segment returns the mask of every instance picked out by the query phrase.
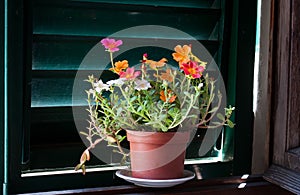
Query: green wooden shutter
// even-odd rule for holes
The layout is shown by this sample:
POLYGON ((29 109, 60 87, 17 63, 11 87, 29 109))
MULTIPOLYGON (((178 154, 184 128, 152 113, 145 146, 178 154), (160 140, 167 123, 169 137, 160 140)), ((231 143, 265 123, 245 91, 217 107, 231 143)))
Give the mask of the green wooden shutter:
MULTIPOLYGON (((104 5, 109 10, 115 10, 108 16, 113 16, 118 11, 128 13, 128 17, 122 18, 129 22, 128 18, 132 18, 132 24, 155 24, 165 24, 179 28, 183 28, 184 32, 190 33, 207 46, 217 61, 226 80, 230 103, 236 105, 236 130, 225 131, 225 142, 224 148, 228 148, 225 154, 233 155, 233 145, 229 143, 235 142, 234 159, 227 158, 228 162, 215 163, 187 166, 194 170, 200 169, 202 176, 206 178, 235 175, 250 172, 251 160, 251 148, 252 80, 255 38, 256 1, 241 2, 237 0, 215 1, 211 0, 159 1, 137 1, 65 0, 5 0, 6 5, 4 14, 8 25, 4 30, 8 36, 7 43, 4 49, 6 53, 4 70, 6 71, 4 85, 8 88, 5 92, 7 113, 5 113, 6 139, 1 138, 4 142, 5 150, 7 155, 5 161, 5 192, 18 193, 78 188, 107 186, 124 184, 124 182, 114 177, 114 171, 108 171, 89 173, 85 176, 78 174, 68 174, 28 177, 24 177, 23 173, 63 168, 68 166, 73 167, 84 147, 75 129, 70 105, 68 105, 70 89, 74 75, 85 51, 113 31, 109 29, 98 31, 98 24, 103 26, 103 21, 107 15, 99 18, 93 16, 101 13, 104 5), (151 20, 160 11, 161 16, 177 15, 178 22, 170 22, 163 20, 151 20), (199 24, 198 28, 184 28, 184 24, 189 25, 184 18, 191 18, 199 24), (146 17, 132 17, 137 12, 151 16, 148 22, 138 20, 146 17), (80 27, 77 22, 71 22, 81 19, 80 27), (93 35, 92 29, 98 32, 93 35), (86 16, 77 15, 81 12, 86 16), (21 166, 23 156, 23 171, 21 166), (208 25, 209 21, 214 25, 208 25), (94 27, 89 29, 85 27, 94 27)), ((121 19, 122 27, 127 25, 121 19)), ((110 28, 117 29, 117 25, 110 28)))
MULTIPOLYGON (((86 53, 103 38, 123 29, 140 25, 162 25, 178 29, 191 35, 203 44, 221 65, 221 57, 223 34, 223 21, 224 3, 218 0, 186 1, 169 1, 165 0, 153 1, 120 1, 82 0, 75 1, 59 0, 33 0, 32 19, 32 52, 31 83, 30 134, 30 160, 25 169, 41 169, 46 168, 69 167, 78 161, 78 155, 84 147, 78 135, 73 120, 71 106, 85 106, 84 97, 76 104, 72 104, 72 89, 75 75, 77 71, 88 71, 78 68, 86 53), (46 160, 50 156, 57 156, 50 161, 46 160), (48 148, 57 148, 52 150, 48 148)), ((158 59, 167 56, 160 51, 147 48, 147 52, 151 53, 151 57, 158 59)), ((152 32, 145 32, 144 37, 136 37, 133 33, 121 39, 138 39, 151 39, 152 32)), ((130 61, 128 62, 140 60, 136 55, 122 56, 130 61)), ((102 68, 91 64, 90 70, 105 69, 105 63, 102 68)), ((163 40, 169 40, 168 34, 161 33, 159 37, 163 40)), ((179 42, 181 37, 176 37, 179 42)), ((169 50, 168 56, 172 56, 169 50)))
MULTIPOLYGON (((2 18, 0 21, 0 67, 0 130, 0 154, 4 154, 4 58, 4 17, 4 1, 0 3, 0 18, 2 18)), ((4 183, 4 170, 5 169, 1 168, 0 173, 0 183, 4 183)), ((0 167, 4 167, 4 155, 0 155, 0 167)), ((0 190, 1 193, 2 191, 3 185, 1 185, 0 190)))

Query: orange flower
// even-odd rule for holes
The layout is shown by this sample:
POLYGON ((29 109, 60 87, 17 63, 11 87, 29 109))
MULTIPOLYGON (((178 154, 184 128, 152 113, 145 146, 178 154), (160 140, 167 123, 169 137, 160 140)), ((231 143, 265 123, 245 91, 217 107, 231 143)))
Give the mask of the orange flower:
POLYGON ((174 49, 176 53, 171 54, 173 55, 173 59, 177 61, 178 63, 179 61, 180 69, 182 64, 182 63, 186 63, 190 60, 189 55, 191 51, 191 47, 187 45, 184 45, 183 47, 179 45, 177 45, 174 49))
POLYGON ((162 58, 162 59, 158 61, 150 60, 147 59, 148 55, 146 53, 145 55, 144 53, 142 62, 149 65, 152 69, 157 69, 158 67, 162 67, 166 64, 167 60, 166 58, 162 58))
POLYGON ((176 97, 176 95, 172 95, 172 91, 170 89, 167 91, 167 95, 168 97, 166 97, 166 95, 164 91, 165 90, 160 91, 160 99, 165 102, 167 101, 167 98, 168 98, 169 101, 167 102, 171 103, 175 101, 176 97))
POLYGON ((162 67, 166 64, 167 60, 166 58, 162 58, 161 60, 157 61, 149 60, 149 66, 153 69, 157 69, 158 67, 162 67))
POLYGON ((171 75, 171 70, 172 69, 168 68, 165 73, 161 73, 161 74, 160 78, 163 80, 165 80, 169 82, 173 82, 174 78, 172 74, 171 75))
POLYGON ((119 61, 114 64, 115 66, 115 68, 111 68, 110 70, 111 70, 118 74, 124 70, 128 67, 128 61, 126 60, 122 60, 124 61, 119 61))

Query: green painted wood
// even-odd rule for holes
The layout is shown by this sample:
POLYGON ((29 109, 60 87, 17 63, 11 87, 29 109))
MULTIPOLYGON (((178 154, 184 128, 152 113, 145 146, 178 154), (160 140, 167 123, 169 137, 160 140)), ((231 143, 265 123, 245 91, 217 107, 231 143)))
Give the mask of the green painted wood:
POLYGON ((93 188, 102 186, 103 187, 115 185, 121 185, 121 184, 125 185, 125 181, 115 180, 115 171, 106 171, 100 172, 90 173, 84 176, 79 172, 75 174, 68 174, 49 176, 36 177, 32 177, 22 178, 22 181, 15 183, 14 188, 11 190, 13 194, 26 193, 41 192, 45 192, 53 190, 60 190, 85 188, 89 186, 93 188))
MULTIPOLYGON (((60 39, 56 34, 67 34, 65 37, 69 35, 80 35, 89 45, 90 34, 97 37, 105 36, 98 32, 96 25, 99 20, 93 23, 93 16, 102 16, 97 11, 104 6, 97 3, 75 3, 70 1, 62 2, 58 2, 50 3, 46 2, 46 8, 38 9, 43 6, 42 3, 36 5, 34 9, 36 16, 42 16, 35 20, 33 26, 39 26, 46 31, 34 34, 34 46, 36 54, 33 58, 38 66, 32 73, 33 78, 32 83, 34 94, 38 94, 42 90, 41 96, 37 100, 50 95, 49 91, 56 91, 55 87, 62 86, 70 93, 70 88, 76 67, 76 60, 68 59, 60 66, 56 61, 46 57, 46 47, 52 48, 49 52, 51 58, 58 57, 58 61, 69 53, 73 53, 72 49, 68 50, 68 48, 59 50, 61 41, 70 47, 77 46, 72 41, 60 39), (54 82, 54 88, 49 90, 49 85, 41 84, 43 79, 54 82), (49 37, 44 34, 53 36, 48 40, 53 40, 57 41, 53 43, 47 43, 47 38, 41 40, 40 37, 49 37), (96 31, 87 33, 86 27, 93 28, 95 27, 96 31), (55 67, 49 71, 46 71, 41 67, 55 67), (70 80, 59 83, 54 80, 65 79, 70 80), (85 25, 78 25, 73 21, 80 22, 86 22, 85 25), (66 19, 69 15, 74 18, 69 21, 66 19), (64 55, 55 54, 55 49, 64 55), (45 59, 47 63, 43 64, 41 59, 45 59), (81 14, 86 14, 87 16, 80 18, 81 14), (64 67, 64 71, 56 71, 64 67), (36 13, 36 11, 42 12, 46 13, 36 13), (48 34, 46 30, 52 31, 48 34), (43 26, 43 21, 47 24, 43 26), (74 32, 77 28, 79 32, 74 32), (63 5, 63 8, 58 6, 63 5), (69 7, 66 5, 73 5, 69 7)), ((10 5, 9 14, 9 48, 8 52, 9 56, 8 68, 9 89, 8 93, 9 103, 9 137, 10 171, 9 181, 11 181, 9 189, 11 193, 42 191, 76 188, 93 187, 117 185, 123 183, 114 179, 113 172, 92 173, 85 176, 78 174, 71 175, 49 176, 30 178, 20 178, 21 169, 22 145, 22 134, 21 132, 24 127, 21 122, 27 119, 23 115, 24 96, 23 92, 24 86, 23 71, 24 57, 23 52, 31 49, 26 47, 22 46, 24 29, 22 28, 23 16, 22 11, 23 1, 19 0, 13 0, 10 5)), ((35 107, 30 108, 31 118, 31 140, 34 145, 32 145, 31 156, 34 160, 24 166, 24 170, 31 171, 31 168, 42 168, 46 166, 54 168, 55 164, 61 167, 63 166, 70 166, 75 158, 80 156, 81 149, 72 150, 71 146, 67 144, 68 138, 71 134, 70 141, 78 139, 74 133, 75 129, 71 121, 70 112, 66 107, 35 107), (65 144, 51 149, 50 145, 56 141, 65 144), (54 160, 47 160, 48 156, 54 157, 54 160), (47 145, 42 143, 47 139, 47 145), (68 161, 67 165, 62 163, 68 161), (55 116, 55 112, 60 113, 55 116), (57 151, 61 151, 60 155, 57 151), (65 151, 69 151, 67 155, 65 151)), ((248 160, 249 150, 249 128, 243 129, 246 125, 242 125, 236 139, 241 139, 236 143, 239 143, 239 147, 236 151, 236 158, 237 162, 234 167, 241 172, 242 169, 247 171, 250 161, 240 161, 245 155, 248 160)), ((211 12, 213 17, 216 13, 220 14, 220 9, 208 9, 187 8, 178 10, 178 16, 187 16, 196 15, 190 20, 200 24, 194 29, 184 31, 194 33, 199 40, 203 40, 208 39, 208 35, 202 36, 206 38, 201 39, 202 35, 198 35, 202 27, 204 28, 206 24, 200 25, 203 20, 197 12, 204 11, 206 16, 211 16, 207 13, 211 12)), ((200 169, 206 177, 215 177, 229 175, 234 171, 232 162, 207 165, 199 165, 200 169)), ((244 39, 241 39, 242 34, 240 31, 238 37, 231 36, 235 45, 230 45, 227 49, 234 50, 238 49, 241 53, 248 52, 244 39)), ((144 6, 140 6, 124 5, 120 10, 130 8, 136 8, 136 10, 131 10, 131 13, 144 11, 146 16, 151 16, 148 9, 143 10, 144 6)), ((244 22, 244 18, 249 17, 252 13, 248 13, 244 5, 242 11, 246 13, 234 15, 234 21, 244 22)), ((158 11, 167 11, 159 17, 172 13, 177 13, 178 7, 173 8, 166 6, 164 7, 158 7, 158 11)), ((245 119, 238 121, 249 123, 248 112, 245 105, 239 113, 239 117, 243 117, 243 112, 246 111, 245 119)), ((248 69, 243 70, 239 69, 238 73, 242 74, 238 78, 242 80, 251 78, 249 74, 245 74, 248 69)), ((237 90, 239 94, 246 92, 248 95, 249 89, 244 90, 240 88, 237 90)), ((244 58, 251 61, 251 58, 242 54, 238 61, 244 58)), ((222 49, 222 55, 226 58, 226 50, 222 49)), ((230 56, 234 59, 237 56, 232 52, 230 56)), ((125 17, 129 12, 124 14, 124 18, 134 18, 131 16, 125 17)), ((227 1, 229 7, 232 6, 232 1, 227 1)), ((86 51, 87 46, 83 46, 81 51, 86 51)), ((187 26, 192 23, 178 23, 187 26)), ((57 91, 58 97, 61 97, 61 91, 57 91)), ((109 33, 109 30, 105 29, 103 34, 109 33)), ((213 39, 215 41, 220 38, 214 36, 213 39)), ((229 67, 238 68, 234 65, 230 64, 229 67)), ((232 91, 235 87, 233 86, 228 86, 232 91)), ((112 28, 113 30, 121 27, 117 26, 112 28)), ((163 18, 162 23, 168 21, 163 18)), ((251 88, 247 81, 246 85, 251 88)), ((238 6, 236 12, 239 13, 238 6)), ((233 28, 237 33, 237 28, 233 28)), ((240 87, 244 82, 240 82, 240 87)), ((248 104, 250 100, 246 98, 248 104)), ((252 25, 248 26, 251 30, 252 25)), ((231 20, 228 25, 231 26, 231 20)), ((215 23, 212 29, 215 29, 215 23)), ((226 63, 223 67, 226 69, 226 63)), ((76 44, 77 38, 74 40, 76 44)))
MULTIPOLYGON (((218 0, 203 0, 199 1, 191 0, 144 0, 135 1, 129 0, 109 0, 111 1, 103 0, 71 0, 72 2, 85 3, 97 3, 101 4, 104 3, 121 5, 125 5, 129 4, 134 5, 144 5, 158 7, 158 6, 177 7, 200 8, 218 8, 220 4, 219 4, 218 0)), ((49 2, 54 3, 54 2, 59 3, 63 2, 61 1, 63 0, 34 0, 35 4, 48 4, 49 2)), ((69 0, 65 1, 68 2, 68 1, 69 0)))
MULTIPOLYGON (((31 123, 31 145, 34 146, 41 145, 39 146, 46 145, 55 145, 60 144, 61 148, 64 144, 67 148, 69 143, 81 143, 81 141, 77 129, 75 125, 74 120, 72 113, 72 107, 54 107, 32 108, 31 113, 32 118, 31 123)), ((76 107, 77 111, 79 109, 87 115, 83 115, 81 119, 77 119, 77 124, 80 122, 84 128, 80 130, 84 131, 88 124, 86 120, 88 117, 86 112, 86 107, 76 107)), ((39 166, 43 166, 43 162, 42 164, 39 166)))
MULTIPOLYGON (((231 73, 230 69, 234 69, 235 68, 229 60, 230 53, 231 53, 233 48, 232 43, 236 38, 229 33, 231 32, 230 28, 233 22, 232 19, 232 5, 231 1, 220 1, 220 7, 223 11, 221 15, 219 25, 220 27, 218 32, 219 42, 220 44, 216 60, 219 65, 220 70, 223 78, 226 89, 227 94, 226 95, 227 101, 227 105, 234 105, 234 100, 233 102, 229 94, 235 89, 234 85, 236 81, 233 79, 228 79, 231 73)), ((219 138, 219 143, 222 147, 222 151, 220 151, 224 161, 229 161, 233 160, 234 144, 233 146, 234 140, 234 130, 228 127, 224 127, 222 133, 219 138)), ((230 94, 235 97, 235 93, 230 94)), ((232 117, 233 122, 235 117, 232 117)))
MULTIPOLYGON (((79 45, 82 46, 84 41, 90 41, 96 38, 94 37, 89 37, 77 36, 78 43, 74 43, 74 37, 66 36, 55 36, 35 35, 36 47, 34 45, 34 61, 33 68, 36 69, 73 69, 66 66, 67 63, 61 63, 65 59, 69 62, 74 59, 69 57, 70 55, 75 56, 75 59, 79 56, 75 54, 72 53, 78 52, 73 48, 80 48, 79 45), (58 44, 53 41, 49 41, 49 37, 55 40, 63 37, 58 44), (50 51, 56 52, 52 57, 50 51), (64 53, 69 54, 69 56, 65 55, 59 56, 64 53), (48 54, 48 58, 46 57, 48 54), (54 67, 50 66, 54 65, 54 67)), ((72 104, 70 95, 72 90, 73 79, 61 71, 59 72, 49 71, 44 73, 37 78, 35 71, 33 75, 32 86, 32 107, 49 107, 53 106, 57 107, 64 106, 71 106, 72 104), (65 75, 63 76, 57 76, 59 75, 65 75)), ((79 105, 84 105, 85 103, 84 99, 86 94, 83 92, 80 96, 75 98, 79 101, 79 105)), ((136 58, 136 53, 138 53, 133 51, 134 55, 128 55, 126 52, 123 56, 130 59, 131 56, 136 59, 135 63, 140 62, 136 58)), ((214 49, 216 49, 216 42, 210 41, 206 41, 206 43, 214 43, 214 49)), ((95 68, 101 67, 101 62, 100 65, 90 65, 95 68)), ((158 53, 160 54, 164 53, 160 51, 151 52, 157 54, 158 53)), ((85 53, 88 47, 84 47, 84 53, 85 53)), ((218 33, 217 32, 218 36, 222 36, 222 33, 218 33)), ((122 55, 120 55, 118 59, 122 59, 122 55)), ((39 116, 37 119, 34 118, 33 120, 38 120, 39 116)), ((140 53, 146 52, 149 50, 144 50, 146 51, 140 53)), ((222 55, 218 55, 219 58, 222 55)), ((169 55, 172 53, 168 53, 169 55)))
MULTIPOLYGON (((86 79, 88 75, 94 74, 96 76, 100 76, 99 70, 103 70, 107 69, 112 65, 109 64, 109 55, 103 52, 104 57, 100 56, 94 56, 90 62, 91 63, 79 66, 88 51, 96 42, 91 44, 83 39, 54 42, 50 40, 44 41, 45 40, 33 44, 33 68, 31 85, 32 90, 31 103, 31 107, 46 106, 68 106, 72 105, 72 91, 74 79, 77 70, 88 70, 83 76, 79 78, 82 81, 86 79)), ((173 51, 161 48, 147 47, 136 48, 121 54, 113 60, 116 61, 127 59, 131 66, 139 64, 143 54, 147 52, 151 59, 158 60, 165 56, 168 60, 168 63, 177 66, 177 63, 172 58, 173 51)), ((216 55, 218 44, 216 41, 202 41, 203 45, 209 50, 212 55, 216 55)), ((77 102, 76 104, 82 105, 86 104, 85 99, 86 95, 83 89, 80 97, 75 97, 77 102)), ((101 77, 107 80, 113 74, 109 72, 104 72, 101 77)), ((146 45, 152 40, 143 40, 146 45)), ((189 44, 191 41, 178 42, 180 43, 189 44)), ((82 85, 89 87, 89 83, 84 83, 82 85)), ((125 38, 124 44, 129 40, 125 38)), ((94 38, 98 43, 98 39, 94 38)), ((132 40, 136 42, 140 40, 132 40)))
MULTIPOLYGON (((25 193, 42 192, 72 189, 76 188, 77 189, 112 186, 111 187, 123 185, 128 185, 128 183, 121 179, 115 176, 115 171, 107 171, 105 172, 100 172, 88 173, 84 176, 79 173, 77 174, 68 174, 60 175, 60 179, 57 179, 57 176, 44 176, 41 178, 39 177, 23 178, 23 182, 18 183, 15 187, 14 192, 17 193, 25 193), (33 188, 32 184, 36 184, 38 183, 39 190, 37 191, 36 185, 33 188), (115 183, 112 185, 110 184, 115 183)), ((230 161, 225 163, 220 163, 204 164, 196 166, 187 166, 184 168, 194 171, 198 169, 204 173, 205 178, 213 172, 214 173, 212 178, 219 178, 224 177, 229 175, 231 171, 232 164, 230 161)))
POLYGON ((256 23, 257 1, 250 1, 246 4, 235 0, 234 2, 238 7, 238 22, 236 32, 237 32, 236 36, 237 40, 236 54, 232 57, 236 57, 236 101, 235 105, 237 108, 235 112, 235 121, 238 125, 236 126, 234 135, 235 139, 234 170, 234 174, 238 175, 252 172, 251 171, 252 138, 253 112, 253 83, 254 61, 255 49, 256 27, 256 23))
MULTIPOLYGON (((109 59, 108 53, 99 51, 99 55, 94 57, 88 66, 80 66, 81 62, 90 50, 94 47, 100 48, 98 50, 104 51, 103 47, 99 42, 103 37, 70 36, 60 36, 38 35, 34 35, 32 55, 33 56, 32 67, 33 70, 95 70, 104 69, 109 59)), ((148 45, 152 45, 156 39, 142 39, 136 38, 132 39, 124 38, 115 38, 123 40, 123 46, 120 47, 121 51, 115 54, 119 55, 114 61, 127 59, 131 65, 139 63, 144 53, 148 53, 149 57, 154 60, 158 60, 163 57, 167 58, 170 63, 175 64, 172 60, 172 51, 160 48, 146 47, 131 50, 133 51, 123 53, 122 48, 126 48, 127 45, 137 43, 147 46, 148 45)), ((218 41, 203 40, 199 42, 209 51, 212 56, 215 56, 218 50, 219 45, 218 41)), ((194 42, 189 40, 182 41, 172 40, 174 43, 174 48, 178 44, 190 44, 194 42)), ((166 39, 161 41, 167 42, 170 40, 166 39)))
POLYGON ((0 19, 1 17, 0 24, 0 71, 0 168, 1 166, 0 173, 0 192, 3 192, 4 172, 4 125, 4 17, 4 1, 1 1, 0 6, 0 19))
MULTIPOLYGON (((89 49, 85 44, 81 42, 77 43, 72 41, 70 44, 62 42, 58 46, 54 43, 48 43, 39 48, 35 48, 33 51, 33 68, 31 86, 32 91, 31 98, 31 107, 38 107, 62 106, 81 105, 86 105, 86 95, 85 90, 90 89, 90 84, 86 82, 82 82, 90 75, 101 76, 102 80, 106 81, 111 78, 114 74, 109 71, 101 71, 111 67, 109 59, 109 55, 103 52, 104 56, 94 56, 90 63, 86 65, 80 66, 80 64, 84 56, 77 54, 78 50, 80 53, 80 48, 89 49), (78 78, 84 87, 81 93, 72 97, 72 93, 74 80, 76 74, 76 70, 71 70, 80 67, 79 72, 81 76, 78 78), (51 53, 48 51, 54 51, 51 53)), ((136 48, 121 54, 113 60, 116 61, 127 59, 131 66, 138 65, 142 59, 142 54, 147 53, 151 59, 158 60, 165 56, 168 60, 168 63, 177 67, 177 63, 172 58, 173 51, 161 48, 149 47, 145 47, 141 48, 136 48)), ((217 43, 213 41, 203 41, 207 48, 213 52, 216 52, 217 43)), ((86 51, 83 52, 85 56, 86 51)))
MULTIPOLYGON (((140 25, 160 25, 172 27, 183 31, 191 35, 200 40, 204 40, 209 38, 215 27, 220 15, 220 10, 216 9, 177 8, 161 7, 138 6, 132 5, 114 6, 110 4, 83 4, 67 3, 62 5, 58 4, 43 6, 37 5, 34 7, 33 24, 34 33, 39 34, 70 35, 102 36, 104 37, 127 28, 140 25)), ((158 38, 165 38, 171 36, 166 33, 160 32, 158 38)), ((153 32, 143 32, 143 37, 153 37, 153 32)), ((131 37, 136 36, 132 33, 124 36, 131 37)))
MULTIPOLYGON (((224 25, 224 33, 227 34, 228 38, 223 40, 222 55, 228 57, 222 58, 222 64, 228 64, 228 66, 221 66, 221 70, 226 87, 227 97, 227 104, 230 105, 235 106, 236 94, 236 59, 237 51, 236 49, 238 44, 237 39, 237 33, 238 9, 237 4, 233 4, 231 0, 230 3, 224 5, 226 10, 224 14, 225 14, 224 25)), ((224 158, 229 160, 234 158, 234 141, 235 137, 234 136, 235 128, 231 129, 225 126, 224 137, 224 158)), ((235 112, 234 112, 231 119, 235 122, 235 112)))
MULTIPOLYGON (((87 105, 86 98, 87 98, 85 90, 89 90, 91 88, 91 84, 84 81, 89 77, 87 76, 93 74, 96 76, 99 71, 80 71, 81 76, 75 79, 78 79, 77 83, 80 83, 80 86, 82 89, 80 93, 72 94, 73 92, 74 79, 77 72, 75 71, 35 71, 32 73, 33 77, 31 83, 32 88, 31 101, 31 107, 53 107, 70 106, 87 105)), ((104 82, 111 78, 116 78, 116 75, 110 71, 103 71, 101 78, 104 82)))
MULTIPOLYGON (((74 79, 70 78, 59 78, 51 79, 44 78, 40 79, 33 79, 32 82, 32 96, 31 106, 34 107, 48 107, 67 106, 71 106, 72 104, 72 96, 73 83, 74 79)), ((82 96, 78 97, 78 99, 86 97, 83 90, 82 96)), ((84 104, 83 103, 85 102, 83 98, 82 101, 78 103, 84 104)))
MULTIPOLYGON (((70 71, 51 71, 54 70, 76 70, 81 60, 88 50, 90 48, 100 40, 93 36, 69 36, 53 35, 45 33, 45 35, 39 34, 38 33, 34 35, 33 53, 33 70, 52 70, 50 71, 33 71, 32 90, 32 107, 43 107, 51 109, 54 105, 58 110, 62 106, 72 106, 71 95, 70 97, 73 81, 70 71)), ((132 51, 132 54, 126 52, 117 57, 115 61, 127 58, 129 62, 134 64, 139 63, 139 59, 136 57, 138 53, 142 54, 147 52, 152 59, 159 59, 163 56, 171 56, 172 51, 165 51, 160 49, 150 48, 140 48, 132 51)), ((38 133, 43 125, 52 128, 54 120, 46 124, 36 122, 31 126, 32 140, 36 140, 49 132, 48 128, 44 128, 42 133, 38 133)), ((214 56, 218 56, 217 54, 219 42, 211 40, 203 40, 201 42, 209 51, 214 56)), ((89 67, 85 67, 82 69, 105 69, 105 63, 100 63, 103 61, 100 57, 96 64, 93 64, 89 67)), ((41 115, 46 115, 51 120, 52 118, 47 111, 44 112, 38 108, 39 112, 37 115, 33 114, 32 119, 33 121, 37 121, 41 120, 41 115)), ((214 39, 220 36, 215 26, 210 35, 205 37, 201 37, 199 38, 214 39)), ((80 96, 75 98, 79 101, 79 105, 84 105, 85 93, 83 92, 80 96)), ((135 41, 143 42, 146 45, 153 40, 149 38, 137 39, 135 37, 135 41)), ((64 129, 64 135, 73 130, 66 130, 66 126, 63 126, 56 124, 57 129, 64 129)), ((189 40, 185 41, 179 39, 176 44, 189 44, 189 40)), ((173 39, 178 37, 168 37, 165 35, 158 35, 168 41, 169 38, 173 39)), ((200 147, 195 142, 191 149, 195 147, 200 147)), ((207 13, 207 10, 199 9, 202 13, 207 13)), ((55 136, 51 136, 48 140, 55 139, 55 136)), ((59 7, 60 3, 55 2, 58 4, 51 5, 59 7)), ((123 42, 126 43, 127 39, 122 37, 123 42)), ((149 36, 146 31, 145 37, 149 36)), ((208 155, 218 154, 216 153, 212 153, 208 155)), ((173 64, 178 65, 174 61, 173 64)), ((188 10, 183 10, 184 12, 188 10)))
MULTIPOLYGON (((65 110, 66 106, 71 106, 72 104, 70 95, 72 91, 73 80, 75 72, 70 70, 77 70, 81 60, 91 47, 98 42, 102 32, 95 35, 84 32, 80 32, 82 26, 73 28, 71 23, 71 33, 51 32, 40 32, 36 31, 36 21, 34 21, 33 59, 32 86, 32 109, 31 140, 37 149, 52 143, 69 142, 76 142, 76 136, 69 136, 74 134, 75 129, 74 125, 67 114, 61 114, 62 110, 65 110), (59 122, 55 122, 57 117, 61 119, 62 116, 67 117, 59 122), (54 107, 57 111, 56 115, 51 112, 54 107)), ((220 12, 215 9, 198 9, 201 13, 196 15, 196 9, 184 9, 180 8, 179 13, 179 17, 184 19, 201 21, 201 17, 205 14, 205 17, 213 15, 212 21, 206 21, 212 24, 207 30, 205 29, 206 35, 199 29, 195 37, 203 40, 201 41, 213 56, 217 55, 219 44, 216 40, 217 36, 213 35, 209 31, 215 33, 216 17, 220 12), (192 13, 196 17, 191 17, 192 13)), ((55 22, 55 29, 60 22, 64 26, 70 27, 70 24, 65 24, 62 18, 57 17, 60 13, 59 7, 62 5, 64 12, 70 12, 61 14, 64 18, 70 13, 75 15, 86 14, 82 10, 91 10, 91 5, 86 4, 78 12, 78 5, 71 4, 70 9, 63 4, 56 2, 50 6, 41 5, 52 11, 59 11, 54 14, 56 22, 48 15, 45 21, 42 21, 44 16, 50 13, 40 9, 41 4, 37 4, 35 13, 42 13, 42 15, 35 16, 38 20, 47 25, 52 22, 55 22)), ((127 52, 120 55, 116 60, 127 58, 131 64, 139 63, 139 59, 136 57, 138 53, 142 54, 147 52, 151 59, 159 59, 163 56, 171 56, 172 51, 165 51, 160 49, 150 48, 142 48, 131 51, 131 54, 127 52)), ((45 163, 45 160, 39 163, 43 157, 34 155, 35 151, 32 147, 31 152, 32 162, 26 167, 31 169, 55 167, 60 167, 64 165, 63 158, 58 158, 56 163, 54 162, 45 163)), ((107 69, 106 64, 101 61, 101 57, 96 64, 92 64, 88 67, 80 68, 83 70, 107 69)), ((134 40, 142 42, 146 45, 153 40, 148 37, 156 36, 148 32, 144 32, 144 36, 134 40)), ((161 33, 157 38, 164 38, 166 42, 169 39, 178 39, 177 44, 189 44, 189 41, 180 40, 180 37, 170 37, 161 33)), ((144 25, 145 18, 150 17, 152 21, 158 20, 151 16, 151 11, 148 7, 140 18, 144 25)), ((158 12, 166 12, 167 15, 178 9, 168 7, 153 11, 156 16, 158 12)), ((85 103, 85 92, 76 98, 81 106, 85 103)), ((129 6, 125 9, 132 8, 143 9, 143 6, 129 6)), ((89 22, 90 18, 84 18, 78 22, 89 22)), ((102 6, 96 5, 97 11, 102 6)), ((123 42, 126 43, 126 38, 122 37, 123 42)), ((173 18, 166 18, 166 21, 172 19, 173 18)), ((206 28, 205 23, 201 28, 206 28)), ((94 26, 88 27, 94 30, 94 26)), ((65 30, 61 26, 59 30, 65 30)), ((111 25, 107 27, 113 29, 111 25)), ((104 31, 104 35, 109 34, 104 31)), ((121 11, 126 8, 122 7, 121 11)), ((53 26, 48 27, 53 29, 53 26)))
MULTIPOLYGON (((31 149, 31 162, 28 166, 24 173, 29 172, 33 172, 39 170, 43 170, 47 169, 47 171, 63 170, 67 168, 72 169, 79 161, 80 154, 84 151, 86 147, 82 142, 74 143, 70 143, 64 144, 59 141, 57 145, 51 144, 47 144, 48 147, 45 147, 45 143, 43 147, 37 144, 33 145, 31 149), (50 155, 54 158, 49 158, 50 155)), ((98 159, 91 152, 91 160, 86 164, 90 167, 94 166, 107 165, 98 159)), ((102 145, 102 147, 97 146, 97 149, 106 149, 107 147, 102 145)), ((110 152, 106 150, 107 154, 110 152)), ((112 155, 114 154, 110 151, 112 155)))
MULTIPOLYGON (((77 70, 86 54, 102 39, 98 37, 59 36, 45 36, 35 35, 33 40, 32 57, 33 55, 32 68, 34 70, 77 70)), ((93 69, 97 70, 96 66, 98 66, 98 64, 91 64, 90 69, 93 69)), ((99 60, 99 64, 102 62, 99 60)))
POLYGON ((24 31, 23 29, 24 40, 22 44, 23 44, 24 51, 23 56, 24 64, 26 64, 28 68, 25 68, 23 74, 24 75, 23 88, 24 98, 23 96, 24 101, 23 106, 23 127, 24 131, 22 133, 22 164, 25 164, 29 162, 30 158, 30 132, 25 130, 30 129, 30 120, 31 114, 30 112, 31 102, 27 100, 31 100, 31 78, 32 72, 31 74, 32 60, 32 52, 30 48, 32 48, 32 21, 31 23, 32 17, 32 1, 28 1, 23 4, 25 5, 24 6, 23 11, 24 15, 23 19, 26 25, 23 26, 24 31))
POLYGON ((14 183, 20 180, 22 153, 22 136, 23 124, 24 98, 23 93, 24 71, 25 67, 23 64, 24 55, 23 23, 23 1, 19 0, 14 0, 12 1, 6 1, 6 14, 7 20, 5 32, 6 34, 6 40, 5 50, 6 54, 5 59, 5 92, 4 96, 6 97, 5 105, 6 109, 5 118, 5 149, 4 153, 5 162, 4 166, 5 172, 5 176, 4 180, 6 189, 5 193, 10 194, 14 188, 14 183))

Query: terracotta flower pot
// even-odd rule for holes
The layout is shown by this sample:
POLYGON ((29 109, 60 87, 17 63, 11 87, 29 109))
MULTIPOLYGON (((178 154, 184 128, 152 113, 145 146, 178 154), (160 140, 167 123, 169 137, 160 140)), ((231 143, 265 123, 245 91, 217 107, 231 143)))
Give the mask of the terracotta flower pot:
POLYGON ((190 132, 169 132, 165 133, 161 132, 151 132, 131 131, 127 131, 127 138, 130 143, 130 149, 131 169, 133 177, 148 179, 173 179, 183 177, 184 166, 185 152, 190 136, 190 132))

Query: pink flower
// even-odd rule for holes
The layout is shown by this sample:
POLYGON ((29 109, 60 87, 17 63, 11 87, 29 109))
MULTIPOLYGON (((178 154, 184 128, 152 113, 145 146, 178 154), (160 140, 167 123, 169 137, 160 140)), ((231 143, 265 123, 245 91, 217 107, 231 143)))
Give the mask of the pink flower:
POLYGON ((106 49, 110 52, 120 51, 119 50, 118 46, 119 46, 123 44, 122 40, 117 40, 117 41, 114 39, 104 38, 106 39, 102 39, 101 42, 102 44, 105 48, 106 49))
POLYGON ((125 73, 124 71, 123 73, 123 71, 119 73, 120 77, 121 78, 125 78, 127 80, 135 79, 136 77, 140 75, 140 71, 133 72, 135 71, 134 68, 134 67, 130 68, 127 68, 125 73))
POLYGON ((198 62, 190 61, 188 63, 184 63, 182 64, 182 68, 186 76, 187 75, 188 75, 195 79, 196 78, 200 78, 202 75, 203 70, 204 72, 204 67, 202 66, 200 66, 196 63, 198 62))

